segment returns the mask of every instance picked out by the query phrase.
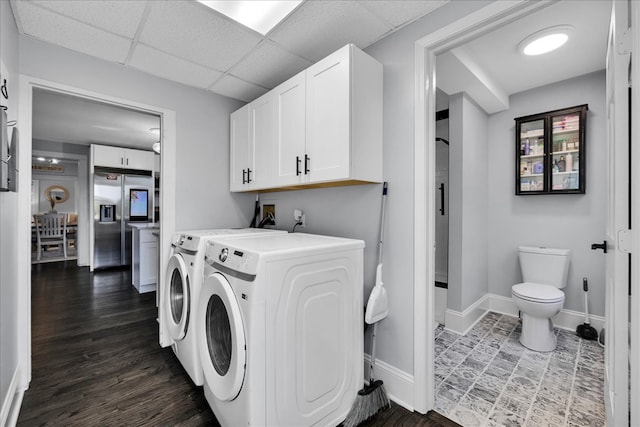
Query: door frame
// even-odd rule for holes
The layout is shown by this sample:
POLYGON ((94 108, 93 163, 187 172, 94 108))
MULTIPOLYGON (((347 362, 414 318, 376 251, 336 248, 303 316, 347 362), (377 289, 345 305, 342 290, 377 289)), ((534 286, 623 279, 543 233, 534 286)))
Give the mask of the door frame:
MULTIPOLYGON (((630 324, 631 344, 629 362, 631 368, 630 375, 630 402, 640 402, 640 270, 640 225, 640 197, 635 197, 630 201, 631 207, 631 220, 632 228, 631 232, 633 244, 630 262, 631 266, 631 280, 632 294, 630 298, 630 309, 631 315, 630 324)), ((635 193, 640 186, 640 148, 640 122, 630 118, 631 126, 631 136, 630 141, 632 148, 630 157, 631 159, 630 184, 635 193)), ((635 1, 630 1, 631 43, 632 57, 640 45, 640 5, 635 1)), ((636 87, 632 92, 631 97, 632 112, 637 116, 640 109, 640 87, 636 87)), ((640 425, 640 407, 636 404, 630 404, 630 425, 640 425)), ((636 66, 632 66, 631 75, 631 82, 640 82, 640 67, 636 62, 636 66)))
MULTIPOLYGON (((19 166, 17 219, 18 257, 18 293, 16 302, 18 306, 18 342, 17 355, 21 376, 18 389, 28 390, 32 372, 31 333, 31 265, 30 244, 31 226, 30 222, 31 202, 31 179, 33 100, 33 90, 37 88, 111 104, 118 106, 159 115, 161 119, 161 140, 162 152, 161 157, 160 196, 162 201, 160 219, 160 271, 165 271, 169 257, 171 239, 175 231, 175 211, 176 185, 176 112, 165 108, 142 103, 26 75, 19 75, 19 119, 17 125, 21 136, 18 151, 19 166)), ((164 288, 164 275, 159 275, 158 292, 164 288)), ((159 334, 161 345, 169 334, 161 329, 159 334)))
MULTIPOLYGON (((435 128, 436 56, 500 26, 552 4, 550 1, 531 2, 520 0, 508 2, 494 2, 416 41, 414 47, 414 87, 415 91, 414 104, 414 261, 414 409, 423 414, 434 407, 434 358, 433 333, 434 293, 435 240, 435 143, 435 128)), ((637 331, 640 324, 640 292, 636 292, 631 301, 632 314, 631 325, 632 331, 637 331)), ((639 283, 640 251, 635 251, 632 255, 633 274, 632 283, 639 283)), ((630 358, 631 366, 640 367, 640 359, 638 341, 632 341, 630 358)), ((639 397, 640 372, 632 370, 631 387, 631 397, 639 397)), ((640 224, 640 197, 632 201, 634 224, 640 224)), ((632 131, 636 145, 640 147, 640 122, 632 121, 632 131)), ((631 180, 635 188, 640 188, 640 169, 633 169, 631 180)), ((640 6, 632 3, 632 22, 640 22, 640 6)), ((633 27, 633 46, 640 46, 640 32, 633 27)), ((632 420, 640 421, 640 408, 633 404, 632 420)), ((632 94, 632 105, 640 105, 640 89, 632 94)), ((640 150, 633 150, 632 162, 640 165, 640 150)), ((633 81, 640 81, 640 66, 633 70, 633 81)), ((636 242, 640 242, 640 226, 633 231, 636 242)))

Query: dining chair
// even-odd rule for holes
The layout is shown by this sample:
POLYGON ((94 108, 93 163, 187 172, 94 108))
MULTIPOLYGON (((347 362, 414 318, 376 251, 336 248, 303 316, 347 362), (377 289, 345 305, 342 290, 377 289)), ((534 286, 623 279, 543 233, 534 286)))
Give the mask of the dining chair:
POLYGON ((43 248, 50 246, 62 246, 64 257, 67 257, 66 221, 66 214, 42 214, 38 215, 34 215, 37 232, 36 231, 37 243, 37 260, 40 260, 43 248))

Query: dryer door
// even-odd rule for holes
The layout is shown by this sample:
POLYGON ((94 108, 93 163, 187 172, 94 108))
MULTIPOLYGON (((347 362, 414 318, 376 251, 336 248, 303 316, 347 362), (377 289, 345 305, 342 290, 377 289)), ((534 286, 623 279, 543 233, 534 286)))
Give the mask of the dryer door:
POLYGON ((184 338, 189 326, 190 308, 191 304, 190 299, 190 286, 188 276, 187 266, 182 255, 176 253, 172 255, 168 264, 166 280, 167 280, 166 293, 164 307, 166 314, 169 333, 174 340, 180 340, 184 338))
POLYGON ((222 401, 232 401, 237 397, 242 387, 245 375, 246 363, 246 341, 240 307, 231 286, 225 277, 219 273, 214 273, 205 278, 198 303, 197 317, 198 327, 198 343, 205 380, 215 397, 222 401))

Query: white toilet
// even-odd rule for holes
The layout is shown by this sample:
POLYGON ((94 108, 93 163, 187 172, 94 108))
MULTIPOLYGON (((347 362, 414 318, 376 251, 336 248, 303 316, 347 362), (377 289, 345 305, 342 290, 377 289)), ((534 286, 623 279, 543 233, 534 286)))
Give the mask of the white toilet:
POLYGON ((545 352, 554 350, 556 346, 556 337, 554 333, 551 318, 560 312, 563 306, 565 295, 561 290, 566 286, 570 255, 570 250, 538 247, 519 247, 519 258, 524 282, 512 286, 512 298, 521 313, 522 327, 520 342, 526 347, 532 350, 545 352))

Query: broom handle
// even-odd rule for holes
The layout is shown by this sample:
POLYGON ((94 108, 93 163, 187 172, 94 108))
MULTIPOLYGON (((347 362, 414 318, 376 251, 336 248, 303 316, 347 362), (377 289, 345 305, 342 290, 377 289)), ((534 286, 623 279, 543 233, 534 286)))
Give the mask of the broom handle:
POLYGON ((376 360, 376 338, 378 323, 380 322, 376 322, 373 327, 372 340, 371 356, 369 376, 369 384, 371 385, 374 381, 374 371, 376 360))
MULTIPOLYGON (((380 230, 379 251, 378 265, 382 264, 383 247, 384 227, 386 207, 386 199, 388 187, 388 183, 384 181, 383 186, 383 193, 382 202, 380 230)), ((374 371, 376 360, 376 338, 377 332, 378 322, 375 322, 373 328, 372 338, 371 359, 370 365, 369 378, 370 384, 372 384, 374 380, 374 371)))
POLYGON ((383 187, 383 193, 382 202, 380 230, 379 247, 379 251, 378 264, 382 263, 383 248, 384 226, 385 221, 386 203, 386 199, 388 186, 388 182, 384 182, 383 187))

